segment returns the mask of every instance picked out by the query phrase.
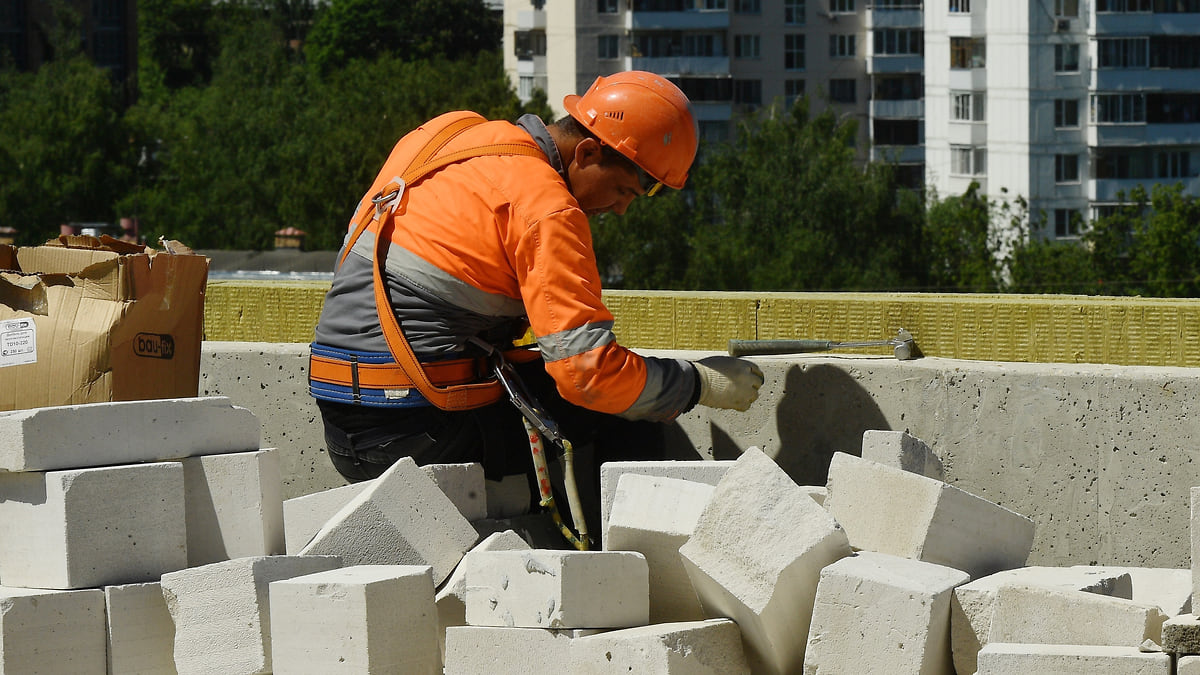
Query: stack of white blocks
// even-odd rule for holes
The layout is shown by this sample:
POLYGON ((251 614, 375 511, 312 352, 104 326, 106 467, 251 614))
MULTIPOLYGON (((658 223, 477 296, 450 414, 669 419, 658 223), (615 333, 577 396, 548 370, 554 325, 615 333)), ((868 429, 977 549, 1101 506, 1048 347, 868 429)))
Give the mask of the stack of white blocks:
POLYGON ((969 675, 1086 672, 1200 675, 1200 620, 1190 613, 1194 571, 1103 567, 1025 567, 1034 532, 1030 519, 944 483, 941 463, 927 445, 904 432, 873 431, 865 433, 861 457, 835 453, 826 486, 799 486, 756 447, 735 461, 619 462, 602 466, 603 551, 534 548, 495 517, 520 512, 511 505, 493 506, 478 464, 418 466, 402 459, 378 479, 282 502, 277 451, 259 449, 258 422, 222 397, 51 408, 0 415, 0 673, 499 673, 555 672, 669 674, 899 672, 969 675))

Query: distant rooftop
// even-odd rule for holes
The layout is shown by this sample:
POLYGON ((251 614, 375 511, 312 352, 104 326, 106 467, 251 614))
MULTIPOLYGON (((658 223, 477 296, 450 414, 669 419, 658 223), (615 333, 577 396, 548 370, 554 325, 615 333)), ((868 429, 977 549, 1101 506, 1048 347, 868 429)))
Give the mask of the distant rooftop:
POLYGON ((337 251, 303 251, 296 249, 279 249, 267 251, 222 250, 200 250, 196 252, 210 258, 210 279, 271 280, 330 280, 336 261, 337 251))

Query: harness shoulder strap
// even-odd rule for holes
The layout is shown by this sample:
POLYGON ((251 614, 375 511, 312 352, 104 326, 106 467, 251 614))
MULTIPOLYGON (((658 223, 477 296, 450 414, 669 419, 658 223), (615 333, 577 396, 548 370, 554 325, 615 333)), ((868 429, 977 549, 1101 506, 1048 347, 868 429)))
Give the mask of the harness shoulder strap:
POLYGON ((393 210, 400 201, 406 186, 414 184, 429 174, 450 164, 475 157, 490 155, 514 155, 543 156, 542 151, 535 144, 513 143, 477 146, 442 155, 438 154, 455 136, 483 121, 480 117, 468 117, 451 123, 441 130, 416 154, 403 175, 385 185, 372 199, 375 209, 361 209, 355 227, 347 241, 339 261, 339 267, 355 243, 374 219, 380 223, 374 241, 373 261, 374 295, 383 335, 396 362, 430 403, 443 410, 463 410, 481 407, 499 400, 504 393, 501 385, 497 380, 439 387, 433 383, 425 369, 417 359, 402 331, 391 305, 384 276, 386 254, 394 227, 393 210))

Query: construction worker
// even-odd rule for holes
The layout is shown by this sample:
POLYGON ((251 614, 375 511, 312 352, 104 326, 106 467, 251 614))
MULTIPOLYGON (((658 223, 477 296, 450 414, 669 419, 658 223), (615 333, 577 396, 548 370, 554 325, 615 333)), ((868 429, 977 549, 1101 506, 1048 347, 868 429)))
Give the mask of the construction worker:
MULTIPOLYGON (((471 112, 452 112, 435 118, 399 140, 372 186, 360 201, 315 333, 309 385, 321 411, 333 466, 350 482, 376 477, 400 457, 411 456, 418 464, 480 462, 489 480, 530 471, 530 440, 519 415, 495 385, 489 364, 530 328, 538 350, 507 353, 515 371, 576 447, 592 445, 597 465, 600 461, 663 458, 664 425, 695 405, 744 410, 756 399, 764 376, 752 362, 718 355, 694 362, 641 356, 616 344, 612 316, 601 300, 601 284, 587 217, 608 212, 623 214, 635 197, 683 187, 697 150, 697 128, 686 96, 668 80, 652 73, 632 71, 598 78, 585 94, 563 99, 569 115, 548 126, 532 114, 515 122, 487 121, 471 112)), ((585 488, 594 493, 598 475, 593 472, 585 488)))

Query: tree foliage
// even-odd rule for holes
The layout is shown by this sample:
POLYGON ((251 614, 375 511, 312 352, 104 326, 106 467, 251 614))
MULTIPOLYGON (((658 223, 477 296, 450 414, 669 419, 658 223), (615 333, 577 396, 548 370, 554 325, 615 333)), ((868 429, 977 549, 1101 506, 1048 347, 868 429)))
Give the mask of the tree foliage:
POLYGON ((345 66, 355 60, 374 60, 387 55, 407 62, 441 58, 453 60, 499 49, 501 42, 501 27, 497 19, 485 9, 482 0, 333 0, 317 13, 305 50, 308 59, 320 72, 328 72, 345 66))
POLYGON ((783 113, 776 106, 740 124, 736 138, 730 143, 705 147, 691 177, 687 194, 657 198, 642 211, 634 211, 624 219, 607 218, 600 226, 598 254, 606 271, 620 270, 626 286, 743 290, 883 289, 919 283, 920 201, 899 187, 888 165, 870 163, 865 170, 855 162, 853 122, 842 122, 829 110, 810 118, 806 102, 802 101, 783 113))
POLYGON ((57 58, 35 73, 21 73, 11 69, 0 70, 0 223, 16 226, 25 242, 41 241, 58 231, 59 224, 71 221, 109 221, 115 217, 113 196, 129 190, 135 149, 119 111, 119 90, 103 70, 95 68, 83 53, 75 31, 64 29, 55 33, 54 42, 57 58))

